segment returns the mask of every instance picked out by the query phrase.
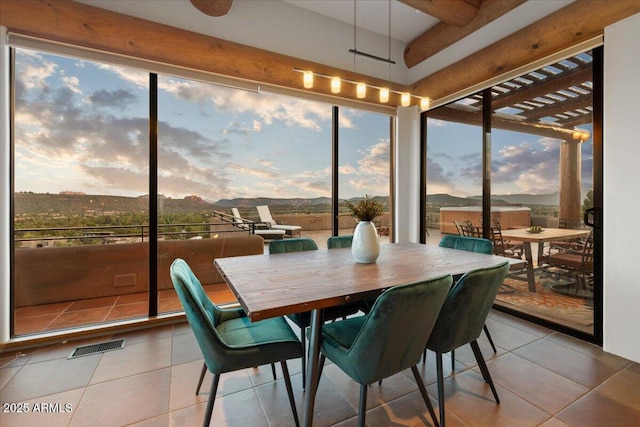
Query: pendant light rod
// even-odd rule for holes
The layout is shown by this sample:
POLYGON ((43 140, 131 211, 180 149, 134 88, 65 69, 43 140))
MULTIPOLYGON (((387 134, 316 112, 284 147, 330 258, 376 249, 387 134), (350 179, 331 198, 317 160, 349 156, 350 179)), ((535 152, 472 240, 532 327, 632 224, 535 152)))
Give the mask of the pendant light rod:
POLYGON ((366 57, 366 58, 394 65, 397 63, 389 58, 385 58, 374 55, 354 49, 349 49, 348 52, 355 55, 366 57))

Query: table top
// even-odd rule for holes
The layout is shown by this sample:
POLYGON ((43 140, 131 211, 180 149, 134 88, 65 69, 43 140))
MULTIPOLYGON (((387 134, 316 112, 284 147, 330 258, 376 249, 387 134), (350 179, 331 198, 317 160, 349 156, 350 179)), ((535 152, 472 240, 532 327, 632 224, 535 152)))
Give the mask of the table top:
POLYGON ((502 230, 502 237, 506 239, 510 239, 528 242, 545 242, 559 240, 573 239, 588 236, 590 231, 587 229, 573 229, 551 228, 544 228, 544 231, 537 233, 526 232, 527 229, 514 229, 502 230))
POLYGON ((354 262, 349 248, 344 249, 318 250, 268 255, 259 255, 219 258, 213 262, 252 321, 320 308, 325 308, 374 296, 392 286, 437 278, 447 274, 462 274, 468 271, 498 265, 506 260, 515 265, 523 261, 501 257, 414 243, 382 244, 380 256, 375 264, 359 264, 354 262))

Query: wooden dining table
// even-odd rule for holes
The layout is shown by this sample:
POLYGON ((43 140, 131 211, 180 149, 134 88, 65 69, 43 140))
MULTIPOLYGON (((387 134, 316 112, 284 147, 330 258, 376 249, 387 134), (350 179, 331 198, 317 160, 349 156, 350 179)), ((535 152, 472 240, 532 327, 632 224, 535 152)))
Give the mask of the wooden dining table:
POLYGON ((380 256, 375 264, 359 264, 354 262, 350 249, 315 250, 280 254, 243 256, 215 259, 214 264, 252 321, 256 321, 283 315, 311 311, 311 319, 305 397, 304 426, 312 426, 316 387, 318 379, 318 365, 324 309, 341 304, 377 296, 386 289, 398 285, 437 278, 447 274, 458 275, 475 269, 495 266, 507 261, 515 265, 523 261, 501 257, 414 243, 381 244, 380 256))
POLYGON ((512 229, 502 230, 502 235, 503 239, 508 240, 522 241, 525 253, 528 288, 530 292, 536 292, 535 275, 531 243, 538 243, 537 260, 537 265, 540 267, 544 249, 544 243, 554 241, 571 240, 588 236, 591 230, 585 229, 544 228, 542 232, 531 232, 524 228, 522 229, 512 229))

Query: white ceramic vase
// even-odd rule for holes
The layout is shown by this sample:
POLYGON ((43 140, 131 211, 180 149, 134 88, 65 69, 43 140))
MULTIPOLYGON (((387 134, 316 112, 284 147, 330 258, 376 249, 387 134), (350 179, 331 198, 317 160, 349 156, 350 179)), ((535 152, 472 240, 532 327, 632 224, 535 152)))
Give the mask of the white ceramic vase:
POLYGON ((380 245, 377 231, 375 225, 370 221, 360 221, 357 225, 353 237, 351 249, 354 260, 358 263, 368 264, 369 263, 375 263, 380 254, 380 245))

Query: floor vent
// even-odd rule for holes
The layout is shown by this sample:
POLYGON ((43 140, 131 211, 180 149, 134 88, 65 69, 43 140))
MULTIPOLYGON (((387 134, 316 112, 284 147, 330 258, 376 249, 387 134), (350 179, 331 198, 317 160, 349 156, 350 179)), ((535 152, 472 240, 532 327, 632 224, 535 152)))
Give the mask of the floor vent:
POLYGON ((120 339, 113 341, 89 345, 77 347, 72 352, 68 357, 69 359, 101 353, 114 350, 122 349, 125 343, 125 339, 120 339))

